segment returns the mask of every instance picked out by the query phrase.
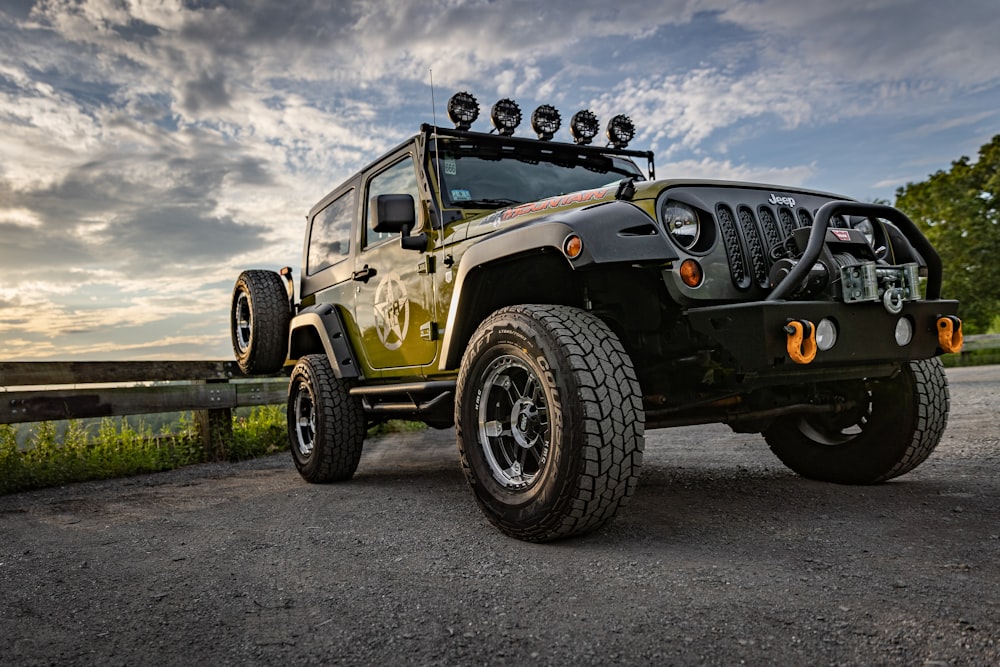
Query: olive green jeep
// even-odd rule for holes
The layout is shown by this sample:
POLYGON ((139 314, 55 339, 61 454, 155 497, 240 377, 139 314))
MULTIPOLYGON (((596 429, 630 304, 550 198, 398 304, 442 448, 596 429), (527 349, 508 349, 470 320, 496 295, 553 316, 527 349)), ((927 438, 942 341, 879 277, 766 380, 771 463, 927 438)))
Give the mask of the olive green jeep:
POLYGON ((607 126, 607 145, 592 145, 600 127, 594 113, 583 110, 570 119, 571 141, 554 141, 562 117, 551 105, 537 108, 530 118, 538 139, 513 136, 522 114, 511 99, 493 105, 491 133, 472 131, 480 105, 464 92, 448 102, 454 130, 429 125, 327 194, 308 214, 298 299, 289 270, 242 272, 234 288, 231 323, 234 352, 245 374, 268 374, 290 368, 287 414, 291 452, 300 474, 311 483, 347 480, 357 468, 367 428, 390 418, 421 420, 434 428, 456 428, 460 459, 476 499, 491 522, 513 537, 537 542, 587 532, 609 521, 634 493, 639 476, 646 429, 721 421, 739 432, 758 432, 787 467, 811 479, 866 485, 903 475, 926 459, 942 436, 950 403, 939 355, 962 347, 956 301, 940 299, 942 262, 911 220, 894 208, 798 188, 738 182, 655 178, 652 152, 627 149, 635 128, 626 116, 616 116, 607 126))

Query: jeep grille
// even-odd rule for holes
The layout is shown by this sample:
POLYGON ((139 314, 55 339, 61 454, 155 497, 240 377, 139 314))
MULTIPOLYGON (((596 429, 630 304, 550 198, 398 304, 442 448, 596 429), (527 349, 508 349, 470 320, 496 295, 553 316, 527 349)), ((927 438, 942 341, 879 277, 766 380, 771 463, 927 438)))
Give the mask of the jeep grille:
MULTIPOLYGON (((755 284, 762 288, 769 288, 769 270, 779 255, 774 252, 792 235, 793 229, 811 226, 813 221, 811 213, 803 207, 794 211, 786 207, 774 208, 765 204, 755 208, 747 203, 719 203, 716 208, 716 214, 724 245, 733 283, 738 289, 747 289, 755 284)), ((845 226, 844 220, 833 220, 830 226, 845 226)))

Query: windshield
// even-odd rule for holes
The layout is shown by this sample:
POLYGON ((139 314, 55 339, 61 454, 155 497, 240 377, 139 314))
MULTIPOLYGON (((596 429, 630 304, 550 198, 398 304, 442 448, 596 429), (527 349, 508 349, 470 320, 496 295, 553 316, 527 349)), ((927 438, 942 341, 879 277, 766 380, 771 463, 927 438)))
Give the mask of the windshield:
POLYGON ((600 188, 628 178, 643 180, 643 174, 633 162, 624 157, 596 154, 579 155, 572 152, 534 151, 507 152, 497 148, 488 149, 484 146, 454 145, 450 142, 440 141, 441 160, 432 159, 432 169, 441 177, 443 198, 446 207, 471 208, 499 208, 579 191, 600 188))

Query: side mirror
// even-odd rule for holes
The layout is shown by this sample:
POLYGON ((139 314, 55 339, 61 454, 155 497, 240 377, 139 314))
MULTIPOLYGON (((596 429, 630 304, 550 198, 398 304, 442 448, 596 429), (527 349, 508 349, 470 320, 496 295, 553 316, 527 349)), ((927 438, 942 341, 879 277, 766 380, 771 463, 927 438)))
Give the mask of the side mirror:
POLYGON ((415 225, 415 207, 414 198, 408 194, 389 194, 387 195, 377 195, 372 203, 371 209, 373 214, 370 223, 372 230, 377 233, 399 233, 406 229, 412 229, 415 225))
POLYGON ((429 244, 426 234, 410 235, 410 231, 415 227, 416 223, 414 198, 408 194, 389 194, 387 195, 377 195, 372 202, 372 216, 370 223, 372 230, 377 233, 397 233, 401 234, 400 248, 424 252, 429 244))

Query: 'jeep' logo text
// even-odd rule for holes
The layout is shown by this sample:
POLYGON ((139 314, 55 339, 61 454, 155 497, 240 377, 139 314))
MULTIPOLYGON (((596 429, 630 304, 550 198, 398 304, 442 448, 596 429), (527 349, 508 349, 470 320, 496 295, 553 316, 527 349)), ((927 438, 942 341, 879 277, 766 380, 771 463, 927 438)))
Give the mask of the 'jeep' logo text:
POLYGON ((796 202, 795 202, 794 198, 788 197, 782 197, 772 194, 768 200, 772 205, 783 205, 791 207, 794 207, 796 202))

